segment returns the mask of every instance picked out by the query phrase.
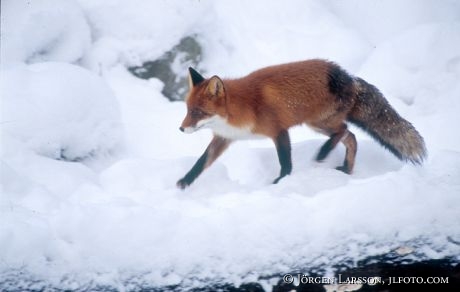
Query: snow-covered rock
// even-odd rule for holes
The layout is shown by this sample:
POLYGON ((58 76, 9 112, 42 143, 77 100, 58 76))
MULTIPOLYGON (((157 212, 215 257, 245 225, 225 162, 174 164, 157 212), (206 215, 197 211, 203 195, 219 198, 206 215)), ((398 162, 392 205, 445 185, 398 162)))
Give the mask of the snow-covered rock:
POLYGON ((5 139, 13 138, 21 142, 25 147, 39 154, 56 159, 75 160, 82 159, 108 152, 118 146, 122 139, 121 120, 118 103, 112 91, 100 77, 89 71, 80 67, 66 63, 59 63, 48 62, 29 65, 23 65, 8 69, 2 70, 1 84, 2 100, 2 133, 5 139))

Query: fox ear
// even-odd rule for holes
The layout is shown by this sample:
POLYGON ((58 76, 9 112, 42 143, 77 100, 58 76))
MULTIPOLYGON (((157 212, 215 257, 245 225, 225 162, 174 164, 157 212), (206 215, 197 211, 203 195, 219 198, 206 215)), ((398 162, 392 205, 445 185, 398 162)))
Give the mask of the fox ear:
POLYGON ((191 67, 189 67, 189 83, 190 87, 193 87, 204 81, 205 79, 203 76, 194 69, 191 67))
POLYGON ((217 76, 213 76, 210 80, 208 86, 207 85, 207 90, 212 96, 219 97, 224 97, 225 95, 225 90, 223 81, 217 76))

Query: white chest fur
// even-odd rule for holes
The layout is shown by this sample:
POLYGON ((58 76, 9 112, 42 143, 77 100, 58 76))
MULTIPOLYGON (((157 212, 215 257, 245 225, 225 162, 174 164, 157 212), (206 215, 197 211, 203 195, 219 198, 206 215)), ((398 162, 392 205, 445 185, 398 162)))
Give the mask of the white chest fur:
POLYGON ((264 138, 265 136, 252 133, 253 126, 249 125, 242 127, 237 127, 233 126, 227 122, 227 120, 217 115, 212 117, 205 120, 200 121, 197 126, 201 127, 210 128, 214 133, 216 135, 229 139, 234 140, 255 139, 260 138, 264 138))

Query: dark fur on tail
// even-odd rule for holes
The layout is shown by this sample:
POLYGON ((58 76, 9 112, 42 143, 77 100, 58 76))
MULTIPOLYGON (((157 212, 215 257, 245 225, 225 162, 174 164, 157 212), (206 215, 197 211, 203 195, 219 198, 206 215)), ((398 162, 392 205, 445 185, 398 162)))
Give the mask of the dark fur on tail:
POLYGON ((416 130, 408 121, 404 119, 395 111, 377 88, 360 78, 355 78, 355 83, 357 91, 356 102, 353 108, 346 119, 361 128, 371 135, 371 136, 400 159, 420 164, 426 156, 426 149, 424 141, 420 134, 416 130))

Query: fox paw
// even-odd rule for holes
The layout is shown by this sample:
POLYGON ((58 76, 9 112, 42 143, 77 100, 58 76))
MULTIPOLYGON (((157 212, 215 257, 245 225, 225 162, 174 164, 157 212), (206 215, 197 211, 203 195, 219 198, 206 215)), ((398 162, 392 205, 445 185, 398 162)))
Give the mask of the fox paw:
POLYGON ((341 171, 347 174, 351 174, 351 173, 350 169, 346 166, 340 166, 336 167, 336 171, 337 170, 341 171))
POLYGON ((280 180, 286 176, 287 175, 283 175, 278 177, 273 181, 273 184, 277 184, 280 180))
POLYGON ((282 177, 279 177, 275 179, 272 184, 276 184, 280 181, 282 177))
POLYGON ((189 186, 191 184, 184 178, 183 178, 179 180, 176 184, 177 187, 183 190, 189 186))

